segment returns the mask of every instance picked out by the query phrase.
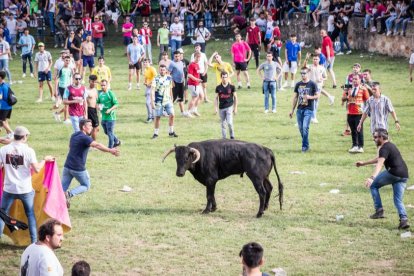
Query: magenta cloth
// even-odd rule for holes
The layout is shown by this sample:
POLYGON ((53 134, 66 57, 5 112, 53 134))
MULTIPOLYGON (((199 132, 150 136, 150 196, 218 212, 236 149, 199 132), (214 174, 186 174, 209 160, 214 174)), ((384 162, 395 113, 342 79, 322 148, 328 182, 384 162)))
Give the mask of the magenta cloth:
POLYGON ((52 162, 46 162, 45 167, 45 172, 44 179, 43 183, 44 187, 48 189, 48 194, 44 206, 43 211, 50 217, 59 220, 63 224, 70 228, 71 228, 71 224, 69 215, 68 210, 66 204, 66 200, 64 192, 62 186, 58 169, 56 161, 52 162))
POLYGON ((3 169, 0 169, 0 208, 1 206, 2 197, 3 189, 3 183, 4 185, 3 176, 3 169))

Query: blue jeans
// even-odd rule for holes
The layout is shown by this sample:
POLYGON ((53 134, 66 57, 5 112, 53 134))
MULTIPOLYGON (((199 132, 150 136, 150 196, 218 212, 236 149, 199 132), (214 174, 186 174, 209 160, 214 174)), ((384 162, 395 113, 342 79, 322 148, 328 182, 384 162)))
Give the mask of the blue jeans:
POLYGON ((365 16, 364 25, 364 29, 367 29, 369 27, 369 23, 372 16, 373 15, 366 14, 365 16))
POLYGON ((394 30, 395 34, 397 31, 398 33, 402 26, 402 31, 405 33, 407 26, 407 25, 410 20, 410 18, 399 18, 401 19, 396 19, 395 22, 394 30))
POLYGON ((49 26, 52 33, 56 32, 55 31, 54 17, 54 13, 52 12, 48 12, 47 15, 48 13, 49 22, 49 26))
POLYGON ((297 12, 304 13, 305 11, 303 7, 294 8, 292 7, 288 12, 288 18, 289 20, 292 19, 294 11, 295 12, 297 12))
POLYGON ((68 192, 71 197, 78 195, 85 192, 89 190, 91 184, 90 183, 90 178, 89 174, 87 170, 81 171, 77 171, 69 169, 65 167, 63 168, 62 177, 62 186, 65 193, 68 189, 70 185, 73 178, 74 178, 81 184, 68 192))
POLYGON ((187 15, 187 16, 185 20, 186 20, 186 25, 188 32, 189 36, 190 34, 191 36, 194 29, 194 21, 196 17, 191 14, 187 15))
POLYGON ((26 54, 22 54, 21 59, 22 57, 22 66, 23 72, 25 75, 26 71, 26 67, 27 61, 29 62, 30 73, 33 73, 33 66, 32 57, 32 53, 28 53, 26 54))
POLYGON ((7 77, 9 81, 10 84, 12 82, 10 70, 9 72, 9 60, 7 59, 0 59, 0 71, 5 71, 7 77))
MULTIPOLYGON (((24 207, 25 213, 28 219, 29 229, 32 244, 37 241, 37 231, 36 220, 34 210, 34 200, 35 192, 33 191, 29 193, 21 194, 13 194, 3 191, 3 194, 1 204, 1 208, 4 209, 8 214, 14 200, 18 199, 22 202, 24 207)), ((4 227, 4 223, 0 218, 0 237, 3 232, 4 227)))
POLYGON ((85 117, 81 116, 82 117, 76 116, 70 116, 70 118, 74 132, 80 131, 79 124, 80 120, 81 120, 85 117))
POLYGON ((344 44, 345 44, 348 50, 348 51, 352 49, 351 48, 348 41, 348 34, 346 33, 340 32, 339 34, 340 40, 340 44, 341 52, 345 51, 344 50, 344 44))
POLYGON ((302 151, 305 151, 309 149, 309 138, 308 140, 310 122, 312 117, 313 111, 309 109, 298 109, 296 115, 299 129, 302 139, 302 151))
POLYGON ((103 42, 103 38, 93 38, 93 41, 95 49, 95 58, 97 55, 97 47, 101 48, 100 49, 100 55, 103 56, 104 56, 104 49, 103 42))
POLYGON ((263 82, 264 98, 264 102, 265 110, 268 110, 269 108, 269 93, 272 99, 272 110, 276 110, 276 81, 265 81, 263 82))
POLYGON ((374 206, 376 210, 382 207, 381 197, 380 196, 379 189, 387 185, 391 184, 393 188, 393 194, 394 204, 398 212, 400 219, 407 219, 407 214, 403 202, 403 197, 406 185, 408 179, 395 176, 391 174, 387 171, 383 171, 375 178, 370 188, 372 197, 374 202, 374 206))
POLYGON ((211 32, 212 30, 212 16, 211 12, 207 11, 204 14, 204 24, 207 29, 211 32))
POLYGON ((116 137, 114 133, 115 121, 113 120, 102 120, 102 122, 101 123, 104 130, 104 132, 108 137, 109 140, 108 145, 109 148, 113 148, 115 143, 119 142, 118 141, 118 138, 116 137))
POLYGON ((392 26, 397 17, 398 16, 390 16, 385 22, 387 31, 391 31, 392 26))
POLYGON ((173 60, 174 56, 174 52, 178 49, 181 48, 182 41, 180 39, 180 41, 178 40, 172 39, 170 40, 171 46, 171 56, 173 60))

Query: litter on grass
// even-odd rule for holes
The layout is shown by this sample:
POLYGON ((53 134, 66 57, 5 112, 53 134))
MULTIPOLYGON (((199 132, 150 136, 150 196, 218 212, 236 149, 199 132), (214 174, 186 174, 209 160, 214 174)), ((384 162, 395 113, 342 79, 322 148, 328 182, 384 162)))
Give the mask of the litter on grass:
POLYGON ((288 173, 293 174, 298 174, 299 175, 306 174, 306 172, 302 171, 291 171, 288 173))
POLYGON ((411 238, 412 235, 410 231, 402 233, 401 233, 400 237, 401 235, 401 238, 411 238))
POLYGON ((337 194, 341 191, 338 189, 333 189, 329 191, 329 193, 333 194, 337 194))
POLYGON ((120 191, 125 192, 131 192, 132 190, 132 188, 126 185, 125 184, 121 190, 120 188, 120 191))
POLYGON ((272 269, 272 272, 276 273, 275 274, 275 276, 287 276, 287 275, 286 271, 282 268, 278 267, 280 268, 276 268, 272 269))

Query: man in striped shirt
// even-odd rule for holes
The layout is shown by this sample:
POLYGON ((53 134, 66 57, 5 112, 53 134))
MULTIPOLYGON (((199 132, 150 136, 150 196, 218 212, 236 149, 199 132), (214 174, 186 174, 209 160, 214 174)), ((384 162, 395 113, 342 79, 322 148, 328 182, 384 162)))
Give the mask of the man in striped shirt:
POLYGON ((357 131, 360 132, 364 121, 369 115, 371 119, 371 123, 370 127, 371 133, 374 133, 375 129, 379 128, 388 129, 388 116, 390 113, 394 120, 397 131, 401 130, 400 129, 400 125, 395 111, 391 101, 389 98, 381 94, 380 85, 378 82, 373 82, 372 86, 372 90, 373 94, 364 105, 363 114, 359 123, 357 127, 357 131))

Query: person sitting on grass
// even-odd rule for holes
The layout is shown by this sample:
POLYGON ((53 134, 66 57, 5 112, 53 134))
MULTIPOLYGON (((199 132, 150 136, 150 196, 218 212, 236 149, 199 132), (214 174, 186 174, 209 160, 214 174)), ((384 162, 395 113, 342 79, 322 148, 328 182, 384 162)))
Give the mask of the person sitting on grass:
POLYGON ((263 255, 264 251, 261 245, 255 242, 245 244, 242 248, 242 249, 239 254, 241 258, 242 263, 243 267, 243 276, 251 276, 255 275, 268 276, 269 274, 261 272, 260 267, 264 265, 264 260, 263 255))

